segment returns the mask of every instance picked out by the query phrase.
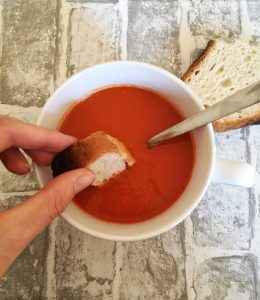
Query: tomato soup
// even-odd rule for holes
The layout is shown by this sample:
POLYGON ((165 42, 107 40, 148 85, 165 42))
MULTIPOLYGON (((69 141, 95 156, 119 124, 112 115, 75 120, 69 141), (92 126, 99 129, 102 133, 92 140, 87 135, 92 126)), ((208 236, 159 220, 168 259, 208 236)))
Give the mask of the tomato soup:
POLYGON ((120 223, 133 223, 143 221, 158 215, 171 206, 180 196, 188 184, 191 177, 195 156, 194 144, 192 134, 188 133, 148 150, 146 140, 152 136, 184 119, 176 108, 160 95, 150 90, 134 86, 127 86, 123 85, 109 87, 95 92, 84 99, 72 108, 64 118, 60 126, 60 131, 80 139, 84 138, 96 131, 103 131, 122 141, 135 158, 136 162, 134 166, 127 169, 114 177, 100 187, 89 187, 75 197, 74 202, 85 212, 103 220, 120 223))

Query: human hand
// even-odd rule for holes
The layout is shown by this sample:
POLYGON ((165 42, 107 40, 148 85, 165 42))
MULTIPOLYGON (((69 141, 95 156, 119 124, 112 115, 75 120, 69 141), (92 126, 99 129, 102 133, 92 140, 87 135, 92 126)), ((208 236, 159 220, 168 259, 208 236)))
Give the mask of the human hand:
MULTIPOLYGON (((50 181, 46 186, 31 198, 16 207, 4 211, 0 211, 0 279, 14 260, 29 243, 35 237, 57 216, 64 211, 67 206, 76 194, 87 187, 94 181, 95 177, 91 172, 84 168, 80 168, 63 174, 50 181)), ((18 174, 25 174, 31 171, 26 159, 19 149, 23 149, 25 153, 31 157, 33 161, 40 165, 50 165, 52 160, 56 154, 75 142, 75 138, 61 133, 55 130, 45 129, 13 118, 0 115, 0 158, 5 167, 11 172, 18 174)))

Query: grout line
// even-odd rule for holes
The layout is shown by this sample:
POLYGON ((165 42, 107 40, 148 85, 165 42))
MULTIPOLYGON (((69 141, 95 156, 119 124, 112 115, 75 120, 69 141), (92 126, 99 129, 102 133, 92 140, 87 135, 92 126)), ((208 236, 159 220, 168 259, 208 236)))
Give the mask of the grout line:
POLYGON ((240 38, 245 42, 249 42, 250 40, 250 36, 254 35, 253 34, 252 25, 248 14, 247 1, 241 0, 240 1, 239 3, 240 15, 241 33, 240 38))
POLYGON ((185 248, 185 252, 186 256, 185 261, 185 269, 186 285, 186 289, 187 295, 189 300, 193 300, 196 299, 196 293, 194 289, 194 280, 196 268, 196 264, 194 254, 194 249, 193 244, 194 246, 193 231, 193 226, 192 221, 190 217, 189 217, 184 220, 185 237, 185 244, 184 242, 185 248))
POLYGON ((178 12, 178 16, 180 25, 180 33, 179 40, 180 48, 181 62, 182 60, 181 70, 182 74, 187 70, 190 65, 190 56, 192 52, 196 47, 195 43, 194 38, 190 30, 188 22, 188 13, 191 9, 187 1, 180 1, 180 12, 178 12))
MULTIPOLYGON (((253 232, 253 236, 251 240, 250 254, 254 255, 255 257, 254 261, 255 265, 256 275, 260 281, 260 263, 259 259, 260 239, 260 234, 259 236, 260 228, 260 217, 259 219, 260 213, 260 175, 256 170, 256 176, 254 189, 251 189, 250 196, 252 197, 250 205, 254 205, 254 217, 252 221, 251 219, 251 224, 253 232)), ((250 163, 256 166, 258 157, 257 158, 257 153, 254 149, 254 141, 257 137, 257 130, 252 126, 248 128, 247 142, 250 153, 249 152, 250 158, 250 163)), ((258 293, 260 293, 260 286, 258 281, 258 293)))
POLYGON ((120 51, 119 58, 122 60, 127 60, 127 39, 128 19, 128 0, 119 0, 118 4, 119 14, 120 29, 121 29, 119 37, 119 53, 120 51))
POLYGON ((61 28, 60 27, 60 15, 61 5, 61 0, 57 0, 57 3, 55 15, 55 24, 56 28, 55 45, 54 58, 53 75, 53 86, 49 89, 51 89, 51 94, 57 87, 57 80, 59 69, 60 43, 61 28))
MULTIPOLYGON (((180 27, 179 43, 180 47, 181 65, 181 75, 186 71, 190 64, 190 57, 192 50, 196 48, 195 42, 191 33, 188 22, 188 12, 190 9, 189 4, 185 1, 180 1, 180 10, 178 10, 178 16, 180 27), (189 41, 189 44, 186 42, 189 41)), ((184 242, 186 256, 185 261, 185 268, 186 290, 187 296, 189 300, 193 300, 196 299, 196 292, 194 288, 194 280, 196 269, 196 262, 194 250, 193 226, 192 221, 189 216, 184 222, 185 238, 185 244, 184 242)))
POLYGON ((120 269, 122 268, 123 264, 123 249, 124 251, 123 243, 121 242, 115 242, 115 251, 114 256, 115 274, 112 285, 112 299, 116 300, 121 298, 120 297, 119 291, 120 289, 120 275, 121 277, 120 271, 121 273, 120 269))
POLYGON ((56 218, 51 224, 48 228, 48 243, 47 247, 48 251, 46 255, 46 260, 45 264, 46 272, 46 285, 45 289, 44 296, 47 299, 51 299, 55 298, 56 300, 57 292, 57 287, 55 271, 55 233, 59 218, 56 218))
MULTIPOLYGON (((54 65, 53 88, 56 88, 60 85, 66 80, 67 67, 66 60, 67 62, 67 57, 68 35, 67 37, 69 23, 69 19, 70 13, 72 9, 72 5, 68 4, 64 1, 58 0, 56 15, 56 37, 55 44, 56 48, 55 50, 54 65)), ((58 222, 58 218, 56 218, 51 224, 48 228, 47 235, 48 235, 47 246, 47 250, 45 264, 45 279, 44 298, 49 299, 56 299, 57 293, 57 285, 55 271, 55 233, 58 222)))
POLYGON ((73 8, 73 6, 69 4, 68 5, 65 1, 61 1, 59 7, 59 17, 58 19, 59 23, 57 24, 57 28, 59 36, 58 38, 59 44, 59 58, 57 62, 58 63, 55 67, 56 76, 55 79, 55 84, 56 86, 60 86, 67 78, 67 59, 68 37, 68 31, 70 15, 73 8))

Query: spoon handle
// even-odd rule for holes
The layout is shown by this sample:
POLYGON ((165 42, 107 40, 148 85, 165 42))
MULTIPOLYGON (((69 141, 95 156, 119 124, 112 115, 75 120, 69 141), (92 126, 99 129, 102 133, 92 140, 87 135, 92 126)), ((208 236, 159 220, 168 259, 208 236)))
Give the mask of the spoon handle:
POLYGON ((211 106, 200 112, 195 114, 181 122, 171 127, 152 137, 148 141, 148 146, 152 147, 172 138, 185 133, 189 131, 197 128, 221 118, 224 117, 260 102, 260 81, 251 85, 246 88, 241 90, 237 93, 211 106))

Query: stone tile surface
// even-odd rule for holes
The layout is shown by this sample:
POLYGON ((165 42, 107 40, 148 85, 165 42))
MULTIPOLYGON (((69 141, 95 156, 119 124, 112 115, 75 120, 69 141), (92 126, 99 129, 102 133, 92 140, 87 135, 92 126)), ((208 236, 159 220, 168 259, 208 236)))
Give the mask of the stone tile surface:
MULTIPOLYGON (((41 299, 45 288, 45 263, 47 248, 47 230, 39 235, 23 252, 17 259, 0 282, 0 299, 7 300, 22 299, 20 300, 36 299, 34 300, 41 299)), ((25 196, 17 194, 16 195, 0 194, 0 210, 6 209, 16 205, 27 199, 30 195, 25 196)))
POLYGON ((2 13, 2 25, 3 27, 2 46, 1 80, 0 103, 16 104, 23 106, 43 106, 50 93, 50 86, 52 85, 54 62, 55 49, 56 29, 55 17, 57 5, 55 0, 51 1, 45 0, 38 1, 32 0, 21 0, 17 1, 4 1, 2 13))
MULTIPOLYGON (((195 242, 200 246, 222 247, 229 249, 249 249, 252 236, 251 219, 250 210, 254 209, 251 205, 250 199, 253 197, 249 190, 242 187, 233 186, 229 186, 221 184, 211 184, 201 202, 191 216, 193 222, 193 226, 195 242)), ((246 129, 240 129, 228 132, 216 134, 217 156, 221 158, 247 161, 248 155, 248 147, 247 143, 248 133, 246 129)))
POLYGON ((204 36, 207 40, 218 37, 225 38, 237 37, 241 32, 240 16, 239 7, 239 0, 227 1, 224 6, 222 1, 208 1, 204 0, 202 1, 191 1, 191 7, 188 13, 188 22, 191 31, 194 37, 204 36))
POLYGON ((174 229, 157 237, 142 241, 128 243, 124 243, 123 252, 122 265, 120 269, 120 280, 119 299, 184 299, 187 297, 185 289, 185 252, 182 239, 184 234, 183 227, 180 225, 174 229))
POLYGON ((115 5, 108 3, 104 3, 99 6, 95 4, 91 4, 80 8, 73 8, 70 13, 69 20, 67 58, 67 76, 71 76, 72 74, 92 65, 112 60, 116 60, 118 57, 119 21, 118 10, 115 5))
MULTIPOLYGON (((59 218, 23 252, 0 282, 0 299, 73 299, 225 299, 243 299, 258 300, 260 292, 260 126, 257 125, 216 135, 217 155, 222 158, 244 160, 252 164, 258 171, 255 186, 251 189, 211 183, 200 204, 188 219, 175 228, 157 237, 142 241, 127 243, 114 242, 97 239, 78 231, 59 218)), ((0 113, 14 116, 29 122, 35 122, 42 106, 54 88, 58 86, 68 77, 86 67, 109 60, 126 59, 139 60, 158 65, 180 76, 203 48, 209 39, 218 37, 231 41, 238 38, 248 41, 259 41, 260 9, 258 1, 253 0, 209 1, 186 0, 50 0, 14 0, 0 2, 0 113)), ((32 175, 19 177, 10 174, 0 166, 0 210, 7 209, 27 199, 38 187, 32 175)))
POLYGON ((181 73, 180 68, 181 63, 180 58, 180 52, 178 39, 180 32, 179 26, 178 11, 180 11, 180 4, 176 1, 170 1, 150 0, 140 1, 130 0, 128 10, 128 20, 127 47, 128 59, 147 62, 160 66, 178 75, 181 73))
POLYGON ((256 170, 260 175, 260 162, 258 158, 258 154, 260 153, 260 127, 257 125, 253 126, 249 129, 249 136, 250 140, 248 141, 250 154, 251 162, 256 166, 256 170))
POLYGON ((56 228, 55 255, 54 273, 56 277, 57 293, 57 299, 92 299, 96 297, 98 299, 108 299, 111 295, 111 286, 114 276, 114 259, 115 243, 95 238, 87 235, 73 228, 64 221, 60 219, 56 228))
POLYGON ((243 129, 239 129, 226 132, 218 133, 215 134, 215 138, 217 155, 218 157, 226 159, 241 160, 246 161, 248 158, 248 130, 244 128, 243 129))
POLYGON ((252 236, 250 215, 249 200, 250 195, 248 190, 242 187, 230 186, 220 184, 212 185, 208 189, 205 195, 199 205, 191 216, 193 222, 194 238, 197 244, 202 247, 208 246, 215 247, 220 247, 228 249, 249 249, 252 236))
POLYGON ((242 257, 236 256, 231 257, 225 257, 213 258, 198 266, 195 279, 195 290, 197 295, 196 299, 210 299, 214 300, 227 299, 241 299, 239 300, 257 299, 256 288, 256 282, 254 266, 252 260, 246 256, 242 257), (207 285, 204 284, 206 280, 207 285))
MULTIPOLYGON (((1 163, 0 168, 0 191, 5 193, 10 192, 17 192, 34 190, 38 189, 38 185, 32 172, 30 174, 22 176, 18 176, 7 171, 1 163)), ((12 105, 0 104, 0 114, 2 114, 14 117, 30 123, 35 123, 37 119, 40 112, 40 109, 36 107, 24 108, 20 106, 16 105, 12 105)))
MULTIPOLYGON (((39 187, 34 175, 32 172, 26 175, 20 176, 18 178, 18 176, 7 171, 4 166, 0 165, 0 191, 5 193, 12 192, 22 192, 26 191, 37 190, 39 187)), ((32 170, 32 165, 31 168, 32 170)))
POLYGON ((14 194, 5 193, 1 193, 0 204, 0 211, 11 208, 21 203, 26 200, 29 196, 22 194, 14 194))
POLYGON ((249 19, 251 27, 252 32, 252 36, 257 39, 259 39, 260 37, 260 30, 259 26, 260 20, 260 13, 259 15, 260 9, 260 2, 255 0, 251 0, 253 1, 247 1, 248 11, 249 19))

